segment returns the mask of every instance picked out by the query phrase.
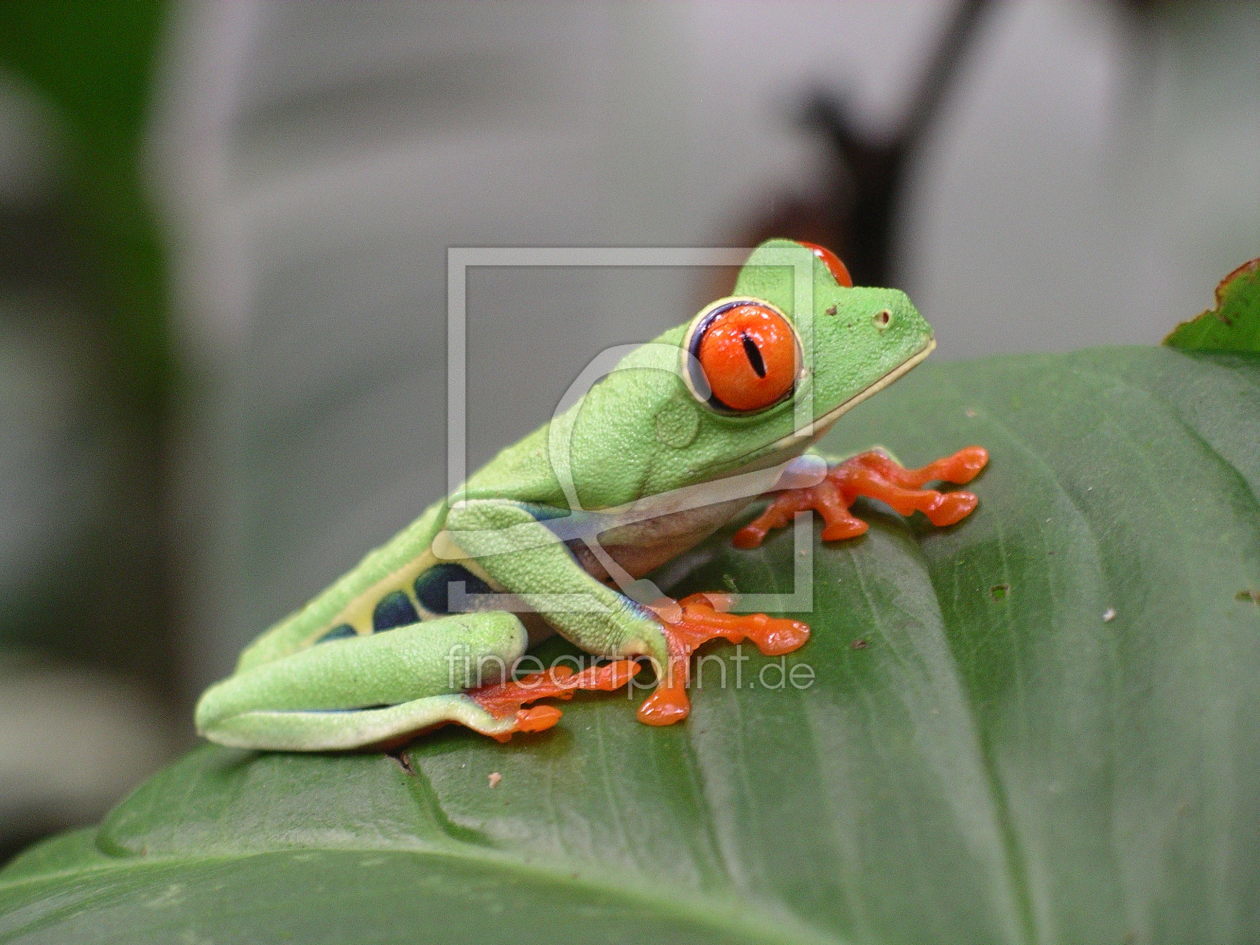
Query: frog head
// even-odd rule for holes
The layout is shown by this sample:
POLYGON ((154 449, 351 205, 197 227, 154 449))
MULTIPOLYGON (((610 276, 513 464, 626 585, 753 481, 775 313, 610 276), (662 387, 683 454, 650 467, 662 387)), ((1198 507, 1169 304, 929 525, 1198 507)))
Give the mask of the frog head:
POLYGON ((806 243, 777 239, 758 246, 740 270, 732 295, 705 306, 695 317, 629 354, 567 414, 552 421, 552 461, 559 459, 555 445, 562 442, 583 506, 602 507, 778 464, 800 454, 850 408, 891 383, 928 355, 934 346, 931 328, 901 290, 852 286, 842 264, 829 251, 806 243))

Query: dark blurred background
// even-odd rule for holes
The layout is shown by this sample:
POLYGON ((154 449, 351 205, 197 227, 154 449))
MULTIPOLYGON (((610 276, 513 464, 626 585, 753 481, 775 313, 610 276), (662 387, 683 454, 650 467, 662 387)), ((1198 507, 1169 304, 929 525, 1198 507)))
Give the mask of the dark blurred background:
MULTIPOLYGON (((1215 2, 865 2, 484 3, 9 0, 0 6, 0 860, 47 831, 92 820, 191 740, 190 704, 247 640, 345 570, 445 489, 447 248, 453 246, 746 246, 772 234, 811 239, 840 251, 859 283, 903 286, 937 328, 941 358, 1157 341, 1173 323, 1206 307, 1217 278, 1260 251, 1260 4, 1215 2)), ((702 270, 484 267, 468 273, 468 462, 474 466, 539 423, 588 360, 607 345, 649 338, 727 290, 729 273, 702 270)))

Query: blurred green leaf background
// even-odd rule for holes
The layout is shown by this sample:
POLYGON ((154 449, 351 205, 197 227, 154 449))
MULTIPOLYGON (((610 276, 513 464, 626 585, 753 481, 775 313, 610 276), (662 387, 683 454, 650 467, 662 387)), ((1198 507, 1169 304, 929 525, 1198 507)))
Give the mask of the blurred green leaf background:
POLYGON ((170 341, 170 292, 162 237, 143 176, 143 154, 165 3, 80 3, 54 1, 0 5, 0 108, 5 119, 0 162, 0 464, 4 493, 0 500, 0 711, 6 730, 0 746, 0 857, 34 837, 83 816, 165 756, 173 746, 162 703, 178 703, 170 577, 163 548, 170 403, 175 374, 170 341), (65 758, 84 766, 80 774, 66 777, 65 758))

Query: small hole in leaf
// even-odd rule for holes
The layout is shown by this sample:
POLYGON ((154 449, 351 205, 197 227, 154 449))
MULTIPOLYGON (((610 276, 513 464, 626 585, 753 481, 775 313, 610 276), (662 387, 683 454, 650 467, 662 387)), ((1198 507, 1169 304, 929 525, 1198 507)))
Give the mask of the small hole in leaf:
POLYGON ((990 587, 990 594, 995 601, 1004 600, 1008 595, 1011 589, 1010 585, 1006 583, 994 585, 990 587))

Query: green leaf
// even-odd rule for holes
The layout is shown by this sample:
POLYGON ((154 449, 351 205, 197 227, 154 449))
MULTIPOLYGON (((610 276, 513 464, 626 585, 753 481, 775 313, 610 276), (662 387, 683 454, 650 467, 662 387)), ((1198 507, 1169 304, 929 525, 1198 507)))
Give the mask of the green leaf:
POLYGON ((1164 344, 1185 350, 1203 350, 1260 352, 1260 257, 1243 264, 1224 278, 1216 289, 1216 307, 1178 325, 1164 340, 1164 344))
MULTIPOLYGON (((812 641, 782 661, 727 647, 706 649, 691 719, 670 729, 640 726, 626 697, 576 698, 556 731, 503 744, 449 729, 417 742, 401 762, 385 755, 300 756, 200 748, 140 788, 100 826, 38 847, 0 873, 0 942, 524 942, 1246 942, 1260 924, 1260 609, 1252 595, 1260 590, 1260 357, 1186 354, 1166 349, 1111 349, 928 367, 852 413, 829 445, 846 451, 882 441, 914 464, 972 442, 989 446, 992 465, 974 484, 981 507, 959 526, 939 530, 871 508, 868 536, 813 551, 812 641), (810 668, 809 686, 782 685, 779 666, 810 668)), ((670 571, 675 590, 790 591, 798 554, 787 530, 755 552, 737 552, 715 538, 670 571)))

